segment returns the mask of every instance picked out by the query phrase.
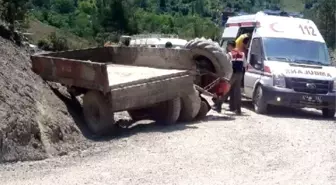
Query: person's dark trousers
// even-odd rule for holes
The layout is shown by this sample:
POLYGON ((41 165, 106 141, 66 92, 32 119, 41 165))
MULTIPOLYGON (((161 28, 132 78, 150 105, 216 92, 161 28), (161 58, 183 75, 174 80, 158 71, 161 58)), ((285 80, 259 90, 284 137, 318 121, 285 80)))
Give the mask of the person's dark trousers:
POLYGON ((229 91, 225 96, 224 95, 222 101, 224 102, 228 102, 229 96, 230 98, 231 89, 231 87, 229 91))
POLYGON ((241 82, 241 86, 243 89, 244 85, 244 78, 245 72, 245 68, 243 68, 243 74, 241 82))
POLYGON ((231 89, 230 94, 229 109, 232 111, 236 111, 237 113, 241 113, 241 84, 243 76, 243 72, 235 72, 237 73, 233 73, 231 80, 231 89))

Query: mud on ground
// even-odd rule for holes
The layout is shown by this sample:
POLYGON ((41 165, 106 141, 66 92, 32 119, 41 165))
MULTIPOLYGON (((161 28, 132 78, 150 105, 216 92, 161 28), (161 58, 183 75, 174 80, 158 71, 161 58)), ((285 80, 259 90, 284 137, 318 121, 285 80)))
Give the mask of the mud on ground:
MULTIPOLYGON (((29 54, 25 49, 19 48, 9 41, 0 37, 0 138, 0 162, 34 160, 44 159, 49 156, 63 155, 70 151, 77 149, 85 148, 89 145, 85 140, 82 134, 76 124, 76 119, 79 113, 74 110, 69 110, 65 103, 61 100, 43 80, 31 71, 31 66, 29 54)), ((65 95, 67 95, 65 90, 60 85, 52 84, 53 87, 56 88, 65 95)))

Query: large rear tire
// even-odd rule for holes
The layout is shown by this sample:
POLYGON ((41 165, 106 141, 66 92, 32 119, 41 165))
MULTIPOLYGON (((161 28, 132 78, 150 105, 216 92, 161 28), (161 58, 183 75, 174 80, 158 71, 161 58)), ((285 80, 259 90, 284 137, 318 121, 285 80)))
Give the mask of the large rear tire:
POLYGON ((197 90, 195 89, 193 92, 183 97, 181 97, 181 111, 178 120, 182 122, 188 122, 193 121, 193 120, 197 115, 200 109, 201 105, 201 99, 197 90))
POLYGON ((151 116, 156 122, 157 123, 163 125, 170 125, 176 123, 177 119, 178 120, 181 110, 181 100, 179 96, 178 98, 177 98, 163 102, 162 102, 151 108, 151 116))
POLYGON ((114 134, 117 128, 115 124, 114 118, 114 114, 111 110, 111 108, 103 94, 98 91, 90 91, 84 95, 83 100, 83 113, 88 127, 93 133, 97 135, 101 135, 114 134))
POLYGON ((196 39, 189 41, 185 46, 185 48, 190 49, 193 53, 193 57, 196 61, 197 62, 201 62, 197 65, 202 69, 200 70, 211 70, 211 68, 215 68, 210 72, 213 72, 220 76, 225 78, 230 79, 233 71, 231 65, 231 64, 224 50, 216 43, 211 40, 202 39, 196 38, 196 39), (212 64, 210 65, 204 62, 209 62, 212 64), (200 59, 202 60, 197 60, 200 59), (208 60, 203 60, 206 59, 208 60))

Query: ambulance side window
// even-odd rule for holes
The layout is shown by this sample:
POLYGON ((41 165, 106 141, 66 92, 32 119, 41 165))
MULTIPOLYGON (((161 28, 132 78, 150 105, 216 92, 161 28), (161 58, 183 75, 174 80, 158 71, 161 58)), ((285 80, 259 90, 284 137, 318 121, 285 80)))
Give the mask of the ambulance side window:
POLYGON ((223 38, 220 42, 220 46, 225 49, 226 49, 228 41, 233 40, 235 39, 233 38, 223 38))
POLYGON ((257 62, 257 64, 262 65, 263 59, 263 55, 261 42, 261 38, 254 38, 252 41, 249 55, 250 55, 249 59, 249 63, 252 64, 257 62))

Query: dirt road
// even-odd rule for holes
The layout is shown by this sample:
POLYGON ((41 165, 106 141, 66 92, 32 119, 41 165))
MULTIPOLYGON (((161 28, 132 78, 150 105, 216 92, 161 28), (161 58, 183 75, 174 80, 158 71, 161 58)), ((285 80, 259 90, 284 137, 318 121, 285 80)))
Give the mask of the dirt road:
MULTIPOLYGON (((135 126, 118 139, 105 139, 105 141, 93 141, 95 146, 85 151, 43 161, 11 164, 0 166, 0 177, 2 185, 33 185, 88 184, 92 185, 101 184, 151 184, 155 185, 162 184, 235 184, 240 185, 263 184, 267 185, 274 184, 319 184, 323 185, 336 184, 336 123, 332 120, 323 120, 319 113, 287 109, 274 109, 269 116, 258 115, 245 108, 243 116, 235 116, 227 112, 223 116, 212 112, 204 122, 187 125, 180 125, 168 127, 160 127, 153 124, 140 124, 135 126)), ((248 103, 247 108, 251 108, 248 103)))

